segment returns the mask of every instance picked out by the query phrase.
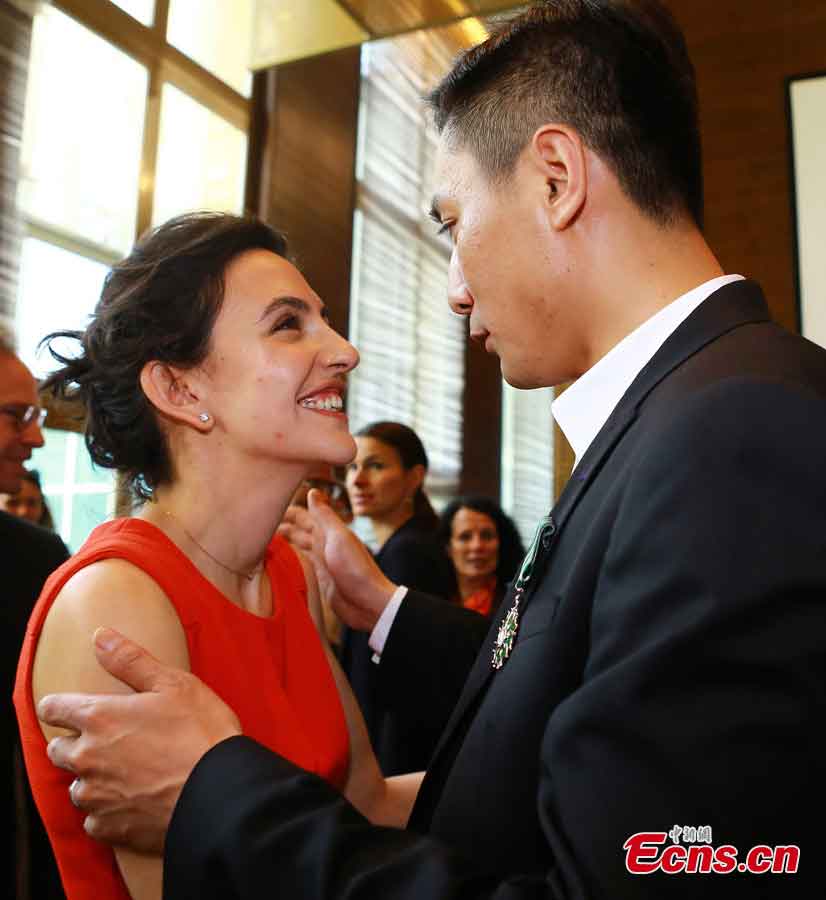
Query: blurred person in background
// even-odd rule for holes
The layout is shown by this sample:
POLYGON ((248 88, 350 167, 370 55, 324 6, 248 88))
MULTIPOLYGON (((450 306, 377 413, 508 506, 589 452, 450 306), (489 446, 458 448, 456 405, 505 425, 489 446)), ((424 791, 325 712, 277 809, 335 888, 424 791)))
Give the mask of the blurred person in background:
MULTIPOLYGON (((4 578, 3 601, 0 605, 0 630, 4 638, 0 656, 0 689, 2 693, 2 741, 0 745, 0 822, 4 827, 5 864, 0 867, 0 894, 7 897, 45 900, 63 896, 53 856, 23 773, 18 730, 11 701, 15 669, 29 615, 48 575, 68 558, 68 551, 58 536, 18 516, 0 510, 0 564, 4 578)), ((0 490, 6 495, 17 495, 27 474, 24 464, 45 441, 41 430, 46 412, 40 407, 36 380, 15 353, 10 339, 0 334, 0 490)))
MULTIPOLYGON (((414 430, 398 422, 380 420, 355 433, 357 453, 346 469, 346 486, 354 517, 368 520, 374 539, 373 549, 378 567, 392 581, 448 600, 452 585, 452 572, 436 537, 439 520, 424 490, 428 459, 423 443, 414 430)), ((345 628, 342 635, 341 660, 363 712, 373 746, 385 776, 415 771, 426 767, 444 722, 441 715, 432 716, 427 699, 414 694, 412 702, 402 705, 387 693, 397 690, 395 681, 390 682, 379 674, 374 650, 368 645, 368 634, 345 628)))
POLYGON ((495 501, 483 496, 470 495, 453 499, 443 511, 440 522, 439 537, 453 566, 455 574, 455 589, 452 600, 489 618, 496 611, 525 554, 524 546, 516 526, 495 501))
POLYGON ((0 493, 0 509, 10 514, 27 520, 50 530, 54 530, 54 521, 42 490, 40 476, 37 470, 26 470, 23 475, 20 489, 14 493, 0 493))

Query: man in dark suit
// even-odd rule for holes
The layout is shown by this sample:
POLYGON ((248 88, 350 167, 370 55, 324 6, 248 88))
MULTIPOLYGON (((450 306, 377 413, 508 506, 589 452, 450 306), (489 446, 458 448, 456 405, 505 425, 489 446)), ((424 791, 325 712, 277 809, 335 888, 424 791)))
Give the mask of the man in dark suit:
MULTIPOLYGON (((679 29, 657 0, 550 0, 522 15, 459 61, 431 98, 442 139, 434 213, 453 238, 450 289, 453 310, 470 317, 471 334, 500 356, 504 378, 523 389, 575 380, 553 409, 578 456, 572 479, 539 530, 514 588, 501 607, 424 779, 407 831, 373 828, 324 783, 239 735, 233 715, 192 677, 163 668, 109 631, 99 634, 99 659, 143 694, 121 698, 50 697, 41 708, 48 721, 82 730, 81 739, 57 739, 51 757, 80 775, 73 792, 93 835, 159 849, 165 839, 166 897, 327 898, 526 898, 817 897, 824 891, 819 857, 826 760, 822 723, 826 702, 826 352, 772 324, 758 285, 724 273, 701 235, 701 165, 693 74, 679 29)), ((396 589, 360 556, 333 515, 317 505, 318 550, 335 576, 346 614, 369 629, 396 589)), ((383 653, 390 653, 396 629, 409 636, 426 599, 411 592, 403 600, 383 653)), ((413 665, 427 669, 429 644, 423 639, 413 665)))
MULTIPOLYGON (((0 766, 3 787, 2 806, 4 810, 7 864, 4 868, 4 896, 45 898, 62 895, 46 837, 35 810, 20 766, 17 727, 11 700, 17 662, 29 615, 48 575, 68 557, 66 547, 57 535, 4 512, 0 512, 0 567, 4 580, 3 600, 0 604, 0 632, 3 636, 2 669, 0 676, 3 693, 3 730, 0 766)), ((43 446, 42 423, 35 379, 6 342, 0 339, 0 493, 16 493, 21 487, 25 463, 34 448, 43 446)))

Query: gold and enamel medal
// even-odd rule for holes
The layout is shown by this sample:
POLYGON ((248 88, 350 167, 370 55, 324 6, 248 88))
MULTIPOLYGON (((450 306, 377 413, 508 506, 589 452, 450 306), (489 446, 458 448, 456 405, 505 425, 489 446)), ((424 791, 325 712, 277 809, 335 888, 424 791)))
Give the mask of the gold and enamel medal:
POLYGON ((500 670, 511 654, 519 627, 519 605, 533 573, 540 546, 547 547, 549 539, 556 532, 556 526, 551 517, 547 517, 539 523, 530 547, 522 564, 514 584, 514 600, 499 628, 492 653, 491 665, 494 670, 500 670))

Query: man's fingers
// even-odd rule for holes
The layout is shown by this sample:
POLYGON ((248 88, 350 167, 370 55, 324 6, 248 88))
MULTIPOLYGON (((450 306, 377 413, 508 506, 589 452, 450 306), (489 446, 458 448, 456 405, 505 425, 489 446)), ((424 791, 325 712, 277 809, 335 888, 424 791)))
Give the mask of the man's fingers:
POLYGON ((179 674, 177 670, 166 667, 140 646, 113 629, 107 628, 98 628, 94 636, 95 652, 99 663, 112 675, 138 692, 150 692, 174 685, 178 682, 179 674))
POLYGON ((42 722, 56 727, 60 727, 79 732, 85 728, 89 711, 94 699, 91 695, 72 693, 63 693, 44 696, 37 705, 37 715, 42 722))
POLYGON ((58 736, 49 741, 47 748, 47 755, 51 762, 57 767, 62 768, 71 772, 75 772, 72 752, 78 738, 70 736, 58 736))
POLYGON ((342 529, 346 528, 341 519, 330 505, 329 499, 325 493, 317 489, 312 489, 308 494, 308 511, 313 523, 321 529, 325 536, 331 530, 342 529))
POLYGON ((312 521, 306 508, 290 505, 285 511, 282 522, 293 525, 302 528, 312 529, 312 521))
POLYGON ((306 552, 311 552, 313 548, 313 541, 312 532, 299 527, 283 522, 278 526, 277 533, 295 547, 306 552))

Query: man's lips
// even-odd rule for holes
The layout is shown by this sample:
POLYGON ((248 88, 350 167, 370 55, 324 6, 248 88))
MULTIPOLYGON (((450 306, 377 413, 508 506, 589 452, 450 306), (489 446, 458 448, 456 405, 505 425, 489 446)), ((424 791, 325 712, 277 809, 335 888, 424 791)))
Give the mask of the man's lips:
POLYGON ((471 340, 479 344, 489 353, 493 352, 493 345, 490 333, 485 329, 481 328, 478 328, 471 330, 470 335, 471 340))

